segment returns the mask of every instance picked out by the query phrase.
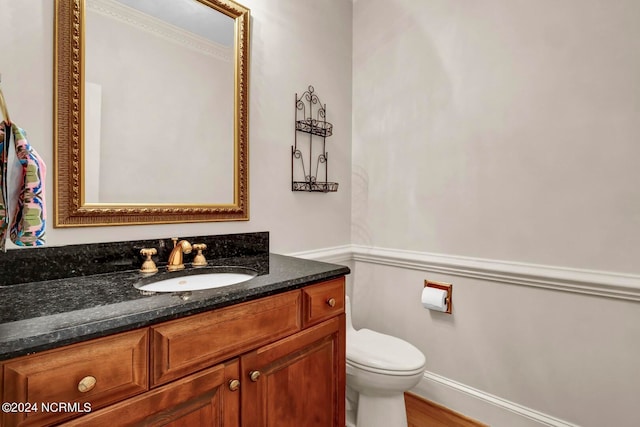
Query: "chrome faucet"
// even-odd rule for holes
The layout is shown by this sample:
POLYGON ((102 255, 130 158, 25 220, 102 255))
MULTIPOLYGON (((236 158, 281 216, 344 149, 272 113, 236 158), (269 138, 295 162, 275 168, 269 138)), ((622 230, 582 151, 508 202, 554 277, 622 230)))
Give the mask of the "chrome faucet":
POLYGON ((183 254, 188 254, 192 252, 192 247, 190 243, 186 240, 182 240, 178 242, 178 238, 172 238, 174 243, 174 247, 169 256, 167 268, 168 271, 176 271, 181 270, 185 268, 183 261, 183 254))

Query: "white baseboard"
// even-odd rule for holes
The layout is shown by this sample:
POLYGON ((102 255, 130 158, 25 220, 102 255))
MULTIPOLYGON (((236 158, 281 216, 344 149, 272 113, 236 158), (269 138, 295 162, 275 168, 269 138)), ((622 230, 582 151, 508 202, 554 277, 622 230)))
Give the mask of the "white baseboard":
POLYGON ((420 395, 455 411, 456 406, 454 401, 469 397, 476 400, 481 405, 486 406, 481 410, 485 415, 464 413, 483 422, 491 421, 487 418, 492 418, 491 413, 501 412, 494 418, 501 418, 502 424, 495 421, 491 425, 507 425, 511 426, 528 425, 535 425, 557 427, 580 427, 577 425, 557 418, 477 389, 426 370, 423 378, 418 386, 413 391, 420 395), (445 388, 455 393, 438 393, 445 388), (437 396, 448 395, 447 402, 437 396))

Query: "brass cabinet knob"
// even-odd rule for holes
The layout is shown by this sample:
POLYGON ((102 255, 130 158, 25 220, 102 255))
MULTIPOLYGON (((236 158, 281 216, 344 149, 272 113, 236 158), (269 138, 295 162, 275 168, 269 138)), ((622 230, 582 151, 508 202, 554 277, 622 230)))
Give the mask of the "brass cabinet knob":
POLYGON ((333 308, 336 304, 336 300, 333 298, 331 298, 327 300, 327 305, 328 305, 333 308))
POLYGON ((229 388, 229 390, 233 391, 237 391, 239 389, 240 385, 240 381, 237 379, 232 379, 234 380, 230 380, 228 384, 229 388))
POLYGON ((251 371, 249 376, 251 380, 251 381, 255 382, 258 381, 259 378, 261 374, 259 371, 255 370, 256 371, 251 371))
POLYGON ((81 393, 85 393, 88 392, 94 388, 97 382, 96 378, 92 376, 87 376, 83 378, 82 378, 78 384, 78 389, 81 393))

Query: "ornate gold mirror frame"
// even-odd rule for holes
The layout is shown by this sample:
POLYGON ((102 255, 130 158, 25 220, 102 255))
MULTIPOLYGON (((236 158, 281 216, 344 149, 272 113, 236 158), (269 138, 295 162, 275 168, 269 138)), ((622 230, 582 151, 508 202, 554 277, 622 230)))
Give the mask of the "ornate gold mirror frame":
MULTIPOLYGON (((248 9, 230 0, 196 0, 235 20, 234 93, 234 188, 233 203, 219 204, 191 204, 157 203, 151 204, 121 203, 85 203, 84 196, 83 148, 84 144, 84 92, 85 0, 55 0, 54 100, 54 158, 55 162, 54 179, 54 227, 65 227, 124 225, 159 223, 175 223, 248 220, 248 153, 249 39, 250 13, 248 9)), ((194 185, 187 180, 183 185, 194 185)), ((199 183, 204 186, 210 183, 199 183)))

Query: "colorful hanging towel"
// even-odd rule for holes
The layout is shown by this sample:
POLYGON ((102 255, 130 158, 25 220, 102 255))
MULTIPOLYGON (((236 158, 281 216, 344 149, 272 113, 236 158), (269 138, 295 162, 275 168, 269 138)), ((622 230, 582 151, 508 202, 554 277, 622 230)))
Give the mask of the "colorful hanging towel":
POLYGON ((3 220, 0 226, 0 248, 4 250, 7 228, 11 239, 18 246, 42 246, 45 240, 46 218, 45 188, 46 166, 43 160, 28 142, 26 138, 26 132, 15 124, 7 125, 3 123, 5 130, 4 142, 0 159, 2 167, 2 203, 0 207, 0 214, 3 220), (7 175, 13 172, 9 161, 10 139, 13 135, 17 162, 19 162, 18 176, 12 178, 7 175))
POLYGON ((0 190, 1 196, 0 200, 0 250, 5 251, 5 246, 7 231, 9 223, 9 208, 7 204, 8 200, 8 188, 7 181, 8 175, 7 171, 8 165, 8 147, 10 146, 11 128, 9 124, 2 122, 0 125, 0 190))

